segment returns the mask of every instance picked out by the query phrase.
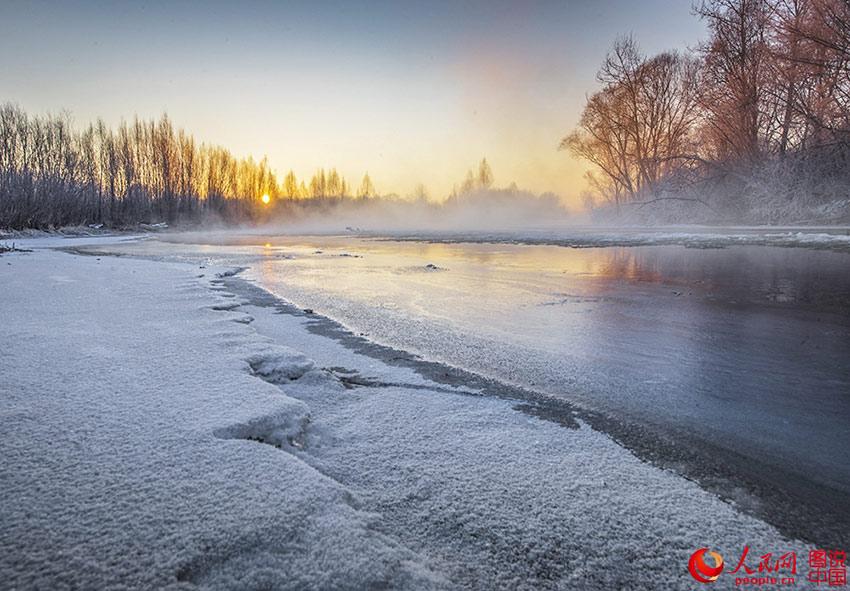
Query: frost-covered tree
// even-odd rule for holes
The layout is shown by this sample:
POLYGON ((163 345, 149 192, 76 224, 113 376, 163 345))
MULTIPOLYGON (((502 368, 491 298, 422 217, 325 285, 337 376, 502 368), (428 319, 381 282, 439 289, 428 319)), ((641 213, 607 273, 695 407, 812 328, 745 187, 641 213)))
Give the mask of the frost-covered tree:
POLYGON ((594 164, 598 171, 591 176, 591 181, 616 202, 632 199, 642 191, 654 187, 667 172, 683 163, 694 150, 692 133, 697 115, 697 65, 692 58, 673 52, 667 52, 648 58, 642 54, 634 38, 624 37, 616 41, 597 76, 604 88, 589 98, 577 128, 561 141, 560 147, 594 164))
POLYGON ((310 182, 310 186, 309 191, 312 198, 323 198, 327 196, 327 183, 325 169, 319 169, 313 176, 310 182))
POLYGON ((493 172, 485 157, 480 162, 478 169, 477 177, 476 179, 478 188, 483 189, 487 189, 493 184, 493 172))
POLYGON ((284 178, 282 195, 286 198, 292 200, 300 198, 302 196, 297 179, 293 171, 291 169, 284 178))
POLYGON ((771 51, 769 40, 771 9, 768 0, 704 0, 695 11, 706 23, 710 31, 709 39, 699 47, 703 62, 700 83, 700 105, 706 114, 703 141, 709 143, 716 159, 740 162, 757 162, 763 152, 768 128, 774 115, 768 107, 771 92, 771 51))
POLYGON ((411 198, 415 201, 422 203, 429 201, 429 193, 426 187, 423 183, 418 183, 414 188, 411 194, 411 198))
POLYGON ((343 194, 343 187, 342 180, 336 169, 332 167, 327 176, 326 195, 332 197, 341 197, 343 194))
POLYGON ((357 192, 357 197, 363 199, 370 198, 376 195, 376 191, 372 181, 368 173, 369 172, 365 173, 357 192))

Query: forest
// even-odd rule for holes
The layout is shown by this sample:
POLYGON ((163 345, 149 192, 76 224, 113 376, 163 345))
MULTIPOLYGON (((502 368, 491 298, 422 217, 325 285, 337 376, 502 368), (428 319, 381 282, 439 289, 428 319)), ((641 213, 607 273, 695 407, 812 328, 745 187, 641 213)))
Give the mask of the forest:
POLYGON ((413 207, 417 216, 438 219, 449 208, 458 219, 467 219, 466 209, 477 208, 484 198, 510 216, 520 203, 524 211, 546 210, 546 215, 565 213, 554 194, 535 195, 512 185, 504 189, 493 188, 493 171, 484 158, 442 202, 431 201, 424 185, 418 184, 411 195, 379 194, 367 172, 355 189, 335 168, 317 170, 308 181, 298 179, 292 170, 280 180, 266 159, 239 158, 223 147, 199 143, 164 115, 158 120, 133 119, 113 129, 100 120, 78 131, 68 114, 32 116, 14 104, 0 105, 0 229, 47 229, 85 225, 118 228, 157 223, 184 225, 259 223, 321 217, 344 211, 352 220, 374 219, 377 214, 394 214, 397 219, 409 218, 413 207))
MULTIPOLYGON (((188 133, 175 127, 165 114, 158 120, 123 122, 114 130, 100 120, 80 131, 74 128, 69 114, 30 116, 15 104, 0 105, 0 223, 10 228, 43 228, 87 224, 102 224, 114 227, 153 222, 186 223, 214 220, 226 223, 249 222, 258 219, 266 205, 262 199, 265 194, 270 201, 280 199, 329 201, 350 195, 348 184, 334 169, 317 171, 307 187, 290 172, 280 181, 265 159, 238 158, 221 146, 200 144, 188 133)), ((374 197, 375 190, 367 173, 357 195, 362 198, 374 197)))
POLYGON ((845 217, 850 211, 850 68, 850 2, 846 0, 703 0, 692 11, 707 24, 707 39, 688 51, 644 55, 633 36, 617 39, 597 74, 601 89, 589 96, 577 128, 562 139, 560 147, 589 162, 594 169, 587 175, 593 190, 584 197, 587 205, 604 215, 641 212, 678 221, 686 219, 730 219, 736 221, 809 221, 807 217, 828 218, 831 208, 843 208, 845 217))

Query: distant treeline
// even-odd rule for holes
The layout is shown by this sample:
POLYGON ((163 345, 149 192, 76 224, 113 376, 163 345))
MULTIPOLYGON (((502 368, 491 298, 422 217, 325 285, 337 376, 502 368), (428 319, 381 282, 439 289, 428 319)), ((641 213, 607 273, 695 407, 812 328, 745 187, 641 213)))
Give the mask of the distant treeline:
MULTIPOLYGON (((75 129, 68 114, 31 116, 13 104, 0 105, 0 226, 13 229, 58 227, 71 225, 100 224, 116 227, 148 222, 189 223, 213 219, 224 222, 251 222, 269 213, 261 199, 264 194, 272 198, 331 200, 349 195, 349 184, 334 170, 318 170, 307 187, 290 172, 279 182, 266 159, 238 158, 222 147, 200 143, 181 129, 176 129, 166 115, 156 121, 132 120, 112 129, 100 120, 81 130, 75 129)), ((367 173, 358 192, 361 197, 374 197, 375 190, 367 173)))
POLYGON ((438 204, 430 201, 427 189, 421 183, 405 199, 393 194, 379 195, 367 172, 355 190, 335 168, 317 170, 308 182, 297 179, 292 170, 279 180, 265 159, 239 158, 220 146, 198 143, 191 135, 175 127, 166 115, 155 121, 135 119, 110 129, 101 119, 81 130, 74 128, 69 114, 31 116, 14 104, 0 105, 0 228, 15 229, 94 225, 123 227, 162 222, 184 226, 211 222, 227 224, 319 220, 341 212, 361 225, 378 220, 401 227, 410 224, 412 217, 422 216, 434 224, 451 217, 466 223, 487 219, 499 224, 529 216, 548 220, 565 213, 558 197, 552 194, 537 195, 519 189, 515 184, 503 189, 493 188, 493 173, 485 158, 452 192, 448 199, 438 204))
POLYGON ((829 203, 850 197, 850 3, 846 0, 704 0, 693 9, 708 25, 709 38, 690 53, 668 52, 653 56, 643 55, 632 37, 618 38, 597 75, 603 88, 589 97, 577 129, 565 137, 560 146, 596 165, 590 179, 595 190, 588 200, 608 205, 609 210, 637 209, 620 207, 674 201, 686 205, 685 210, 741 219, 752 218, 764 220, 807 215, 829 203))

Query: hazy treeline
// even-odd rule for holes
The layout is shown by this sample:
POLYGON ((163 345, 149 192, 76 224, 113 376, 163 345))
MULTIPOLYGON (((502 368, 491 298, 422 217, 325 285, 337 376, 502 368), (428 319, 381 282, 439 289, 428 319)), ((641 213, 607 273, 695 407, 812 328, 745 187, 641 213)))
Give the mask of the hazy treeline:
MULTIPOLYGON (((347 226, 361 230, 388 230, 411 231, 424 229, 467 230, 474 229, 487 230, 549 225, 563 222, 570 217, 559 196, 552 193, 537 194, 521 189, 514 182, 506 187, 494 187, 494 172, 485 158, 478 165, 468 171, 464 179, 454 187, 446 199, 432 199, 423 183, 417 184, 409 195, 377 194, 367 173, 354 196, 336 196, 312 197, 309 189, 307 199, 278 199, 268 217, 274 222, 303 231, 336 231, 347 226)), ((320 170, 313 180, 322 178, 320 170)))
POLYGON ((367 172, 356 189, 335 169, 318 169, 309 180, 299 180, 291 170, 280 180, 271 169, 266 159, 238 158, 220 146, 199 143, 182 129, 176 129, 166 115, 155 121, 135 119, 112 129, 100 120, 78 131, 67 114, 32 116, 13 104, 0 105, 0 228, 22 229, 102 224, 111 228, 158 222, 188 224, 211 223, 314 222, 342 212, 357 223, 382 222, 404 227, 414 215, 436 220, 452 216, 459 220, 483 220, 475 210, 486 201, 489 207, 511 212, 505 217, 492 210, 488 215, 492 221, 520 219, 519 210, 526 207, 546 219, 564 213, 558 198, 552 195, 537 196, 512 186, 505 189, 493 188, 493 172, 485 158, 452 193, 447 202, 431 203, 426 187, 419 185, 405 199, 393 194, 380 196, 367 172), (269 195, 270 204, 263 203, 262 196, 269 195))
POLYGON ((102 223, 114 226, 143 222, 193 220, 210 213, 223 219, 249 219, 256 213, 258 196, 277 188, 277 181, 266 160, 239 159, 221 147, 197 143, 193 137, 182 130, 176 130, 166 115, 157 121, 134 120, 113 130, 100 121, 81 130, 74 128, 68 115, 30 116, 18 107, 8 104, 0 106, 0 223, 12 229, 102 223))
MULTIPOLYGON (((75 129, 68 114, 31 116, 15 105, 0 105, 0 228, 41 228, 88 224, 119 226, 165 221, 189 223, 213 220, 224 222, 249 222, 267 218, 270 210, 260 199, 265 194, 273 200, 283 199, 330 202, 350 195, 348 182, 335 170, 319 169, 307 185, 290 172, 279 182, 266 159, 238 158, 222 147, 199 143, 182 129, 176 129, 166 115, 156 121, 135 119, 113 129, 99 121, 81 130, 75 129)), ((367 173, 356 194, 362 198, 374 197, 377 193, 367 173)))
POLYGON ((590 180, 595 191, 590 198, 610 210, 632 211, 649 205, 678 206, 680 215, 767 220, 822 214, 826 206, 850 195, 850 2, 846 0, 704 0, 693 9, 708 25, 708 39, 691 51, 643 55, 633 37, 618 38, 597 75, 603 88, 589 97, 577 128, 562 140, 561 146, 595 165, 590 180))

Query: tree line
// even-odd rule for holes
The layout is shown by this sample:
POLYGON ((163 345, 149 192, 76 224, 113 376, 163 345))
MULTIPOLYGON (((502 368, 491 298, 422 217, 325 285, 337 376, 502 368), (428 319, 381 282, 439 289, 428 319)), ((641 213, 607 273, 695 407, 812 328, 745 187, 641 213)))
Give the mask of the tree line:
POLYGON ((279 180, 266 159, 240 158, 220 146, 200 143, 182 129, 176 129, 166 114, 157 120, 134 119, 111 129, 101 119, 78 130, 67 113, 31 116, 15 104, 0 105, 0 228, 19 229, 89 225, 121 228, 160 222, 188 225, 216 222, 231 224, 271 221, 297 221, 342 212, 359 215, 365 220, 382 217, 381 209, 392 209, 401 219, 412 215, 478 217, 483 209, 500 208, 516 212, 526 208, 548 219, 563 212, 559 198, 552 194, 536 195, 512 185, 502 189, 493 187, 494 172, 485 158, 452 190, 447 200, 439 204, 430 201, 427 188, 420 183, 406 199, 394 194, 380 195, 367 172, 356 189, 335 168, 319 169, 308 179, 298 179, 292 170, 279 180))
MULTIPOLYGON (((269 213, 260 198, 267 194, 271 199, 308 200, 325 203, 351 195, 349 182, 334 169, 319 169, 307 183, 298 180, 291 170, 280 182, 265 159, 239 158, 220 146, 200 143, 182 129, 176 129, 166 114, 157 120, 134 119, 113 129, 100 120, 80 130, 75 129, 68 114, 32 116, 14 104, 2 104, 0 108, 0 226, 15 229, 97 224, 118 227, 151 222, 192 223, 213 220, 232 223, 256 221, 269 213)), ((354 196, 364 199, 375 197, 377 192, 367 172, 354 196)))
POLYGON ((596 198, 618 209, 624 204, 639 205, 667 199, 696 202, 692 206, 741 213, 750 208, 773 208, 799 213, 805 208, 846 195, 850 186, 850 34, 850 2, 846 0, 705 0, 694 6, 694 13, 707 24, 708 38, 692 50, 645 56, 632 36, 617 39, 597 74, 602 89, 589 96, 577 126, 559 145, 593 164, 589 177, 596 198))

